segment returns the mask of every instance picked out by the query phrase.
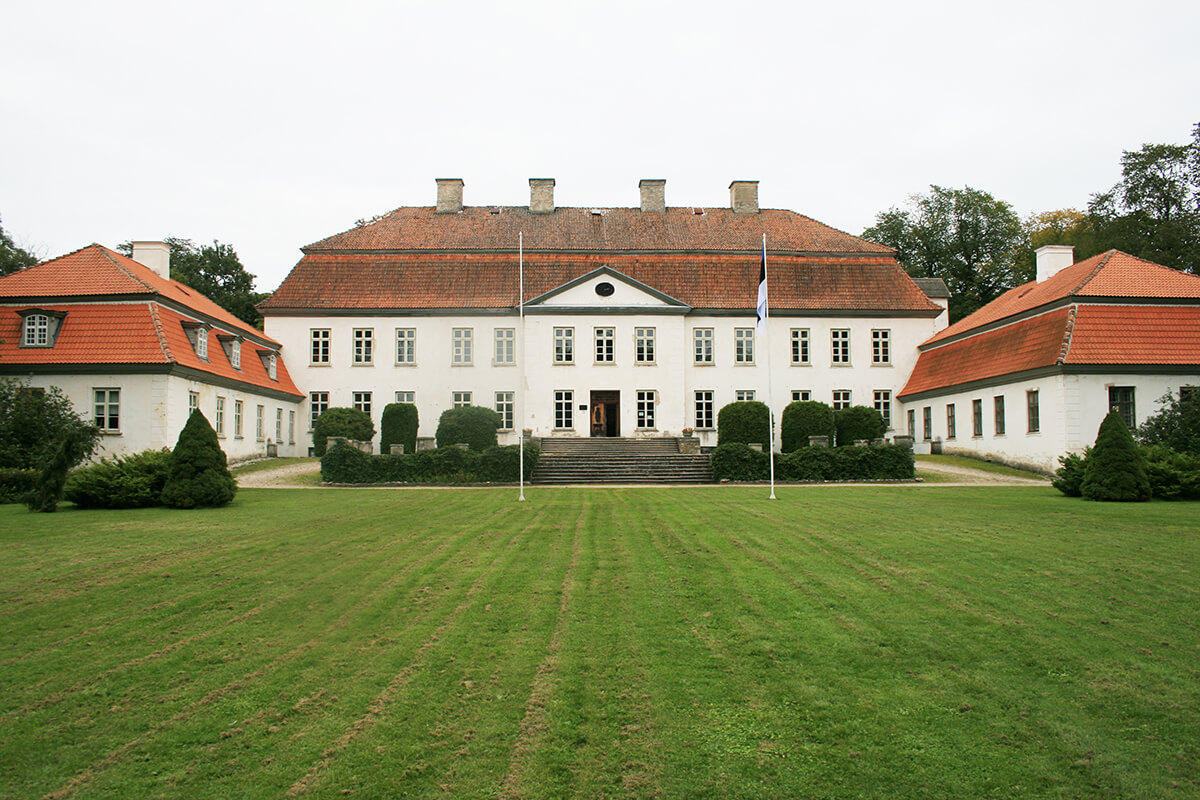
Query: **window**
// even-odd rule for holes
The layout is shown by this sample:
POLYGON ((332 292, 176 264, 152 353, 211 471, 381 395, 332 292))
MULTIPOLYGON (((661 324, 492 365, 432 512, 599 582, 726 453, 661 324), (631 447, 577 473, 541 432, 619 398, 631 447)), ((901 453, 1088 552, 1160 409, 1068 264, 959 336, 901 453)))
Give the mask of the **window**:
POLYGON ((639 390, 636 392, 637 412, 637 428, 642 429, 651 429, 655 428, 655 414, 656 392, 652 390, 639 390))
POLYGON ((890 330, 872 330, 872 363, 877 365, 882 364, 890 364, 890 330))
POLYGON ((1004 396, 994 396, 994 433, 998 436, 1004 435, 1006 431, 1005 416, 1005 401, 1004 396))
POLYGON ((29 347, 43 347, 49 345, 49 316, 42 314, 29 314, 24 319, 24 335, 22 341, 22 346, 29 347))
POLYGON ((473 328, 453 328, 452 333, 452 365, 471 365, 473 361, 473 328))
POLYGON ((735 364, 754 364, 754 340, 755 330, 752 328, 735 328, 735 364))
POLYGON ((850 331, 847 329, 835 329, 831 331, 831 362, 836 365, 848 365, 850 362, 850 331))
POLYGON ((311 346, 310 355, 310 363, 316 365, 321 364, 328 365, 330 362, 330 349, 331 333, 329 329, 310 329, 311 346))
POLYGON ((599 327, 594 329, 595 351, 595 363, 602 364, 606 364, 615 363, 615 329, 611 327, 599 327))
POLYGON ((745 402, 754 401, 756 396, 755 390, 737 390, 735 393, 735 400, 738 402, 745 402))
POLYGON ((373 364, 373 329, 353 329, 353 358, 352 363, 356 365, 368 365, 373 364))
POLYGON ((395 363, 399 365, 410 365, 415 364, 415 329, 411 328, 396 328, 395 333, 396 340, 395 347, 395 363))
POLYGON ((981 437, 983 434, 983 424, 982 399, 974 399, 972 402, 972 415, 973 437, 981 437))
POLYGON ((411 391, 397 391, 395 394, 395 402, 398 403, 415 404, 415 392, 411 391))
POLYGON ((891 390, 875 390, 873 394, 874 407, 881 415, 885 424, 886 429, 892 429, 891 416, 891 390))
POLYGON ((554 392, 554 403, 555 425, 555 429, 568 429, 573 428, 573 392, 569 390, 558 390, 554 392))
POLYGON ((236 339, 231 342, 230 351, 230 361, 233 368, 240 370, 241 368, 241 340, 236 339))
POLYGON ((791 363, 794 365, 810 365, 810 334, 809 329, 791 329, 791 363))
POLYGON ((515 352, 515 328, 497 328, 494 332, 494 365, 511 365, 516 363, 515 352))
POLYGON ((329 407, 329 392, 312 392, 310 395, 310 409, 311 413, 310 428, 314 427, 317 420, 329 407))
POLYGON ((908 435, 915 439, 916 433, 915 410, 909 409, 907 412, 907 427, 908 435))
POLYGON ((263 441, 265 437, 264 432, 264 416, 265 410, 263 405, 256 405, 256 439, 259 441, 263 441))
POLYGON ((954 404, 947 404, 946 409, 947 439, 956 439, 956 410, 954 404))
POLYGON ((792 390, 791 394, 792 402, 804 402, 811 401, 811 390, 792 390))
POLYGON ((714 330, 711 328, 697 328, 693 330, 694 344, 694 364, 710 365, 714 363, 714 330))
POLYGON ((199 402, 199 393, 194 391, 189 391, 188 396, 188 417, 198 410, 199 402))
POLYGON ((277 380, 277 356, 274 354, 269 354, 267 360, 267 367, 268 375, 271 380, 277 380))
POLYGON ((710 390, 700 390, 695 392, 695 428, 700 429, 712 429, 714 426, 714 393, 710 390))
POLYGON ((554 364, 574 364, 574 328, 566 327, 554 327, 554 364))
POLYGON ((837 410, 851 407, 851 390, 833 390, 833 409, 837 410))
POLYGON ((372 393, 368 391, 352 392, 353 403, 353 407, 369 415, 372 413, 372 393))
POLYGON ((929 405, 922 408, 923 422, 923 438, 926 442, 932 439, 932 409, 929 405))
POLYGON ((100 388, 94 390, 94 423, 102 432, 120 432, 120 390, 115 388, 100 388))
POLYGON ((294 444, 295 440, 295 410, 289 410, 288 433, 288 440, 289 444, 294 444))
POLYGON ((452 406, 456 408, 470 407, 472 403, 472 393, 469 391, 456 391, 452 393, 452 406))
POLYGON ((204 360, 208 361, 208 329, 202 326, 195 329, 195 351, 198 357, 204 360))
POLYGON ((1134 387, 1125 387, 1111 386, 1109 390, 1109 405, 1110 411, 1117 411, 1128 428, 1132 431, 1136 425, 1135 406, 1135 392, 1134 387))
POLYGON ((652 327, 637 327, 635 331, 635 363, 642 364, 654 364, 656 359, 655 344, 656 329, 652 327))
POLYGON ((282 439, 282 409, 277 407, 275 418, 275 440, 278 444, 282 439))
POLYGON ((514 426, 514 404, 515 392, 495 392, 495 411, 500 415, 501 419, 500 430, 512 430, 514 426))
POLYGON ((218 437, 224 437, 225 433, 224 425, 225 407, 225 398, 221 396, 216 396, 214 423, 215 431, 218 437))
POLYGON ((243 428, 242 424, 243 414, 243 401, 239 400, 234 400, 234 432, 235 438, 242 438, 242 432, 243 428))

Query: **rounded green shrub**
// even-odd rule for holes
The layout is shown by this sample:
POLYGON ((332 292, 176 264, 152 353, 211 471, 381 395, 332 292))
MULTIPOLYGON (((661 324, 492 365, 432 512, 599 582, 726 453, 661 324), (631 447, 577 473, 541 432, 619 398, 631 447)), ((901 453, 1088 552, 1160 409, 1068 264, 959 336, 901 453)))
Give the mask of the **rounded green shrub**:
POLYGON ((742 401, 729 404, 721 408, 718 414, 718 445, 739 443, 744 444, 761 444, 764 450, 768 449, 770 441, 770 415, 767 405, 758 401, 742 401))
POLYGON ((416 441, 419 425, 419 416, 417 406, 407 403, 393 403, 385 406, 381 419, 380 431, 381 435, 381 453, 390 454, 390 445, 397 444, 403 445, 405 454, 415 453, 416 447, 416 441))
POLYGON ((389 478, 379 478, 375 465, 375 457, 364 453, 352 446, 340 442, 326 451, 320 462, 322 480, 331 483, 372 483, 389 478))
POLYGON ((319 416, 313 425, 313 433, 314 455, 320 457, 325 455, 327 447, 326 437, 337 436, 358 441, 371 441, 375 434, 375 428, 368 414, 360 410, 343 407, 335 407, 328 409, 319 416))
POLYGON ((883 437, 886 430, 886 425, 880 412, 876 408, 865 406, 854 406, 837 410, 834 414, 834 421, 836 429, 836 442, 838 446, 852 446, 856 440, 865 440, 869 441, 883 437))
POLYGON ((809 436, 827 435, 833 445, 835 435, 834 412, 829 405, 816 401, 798 401, 790 403, 784 410, 781 419, 781 448, 783 453, 789 453, 809 445, 809 436))
POLYGON ((1151 491, 1146 471, 1145 457, 1117 412, 1111 411, 1101 423, 1096 441, 1088 458, 1081 487, 1082 498, 1089 500, 1112 501, 1144 501, 1150 499, 1151 491))
POLYGON ((172 461, 172 451, 161 449, 102 459, 98 462, 73 471, 68 477, 64 489, 64 498, 83 508, 137 508, 159 505, 172 461))
POLYGON ((501 423, 501 416, 492 409, 471 406, 445 410, 441 415, 436 433, 436 442, 439 449, 449 447, 461 443, 466 443, 470 450, 481 452, 497 446, 497 431, 501 423))
POLYGON ((715 480, 744 481, 760 481, 768 479, 770 470, 767 454, 750 448, 747 444, 739 442, 719 444, 712 452, 710 462, 715 480))
POLYGON ((161 496, 163 504, 177 508, 188 508, 225 505, 232 501, 238 487, 227 466, 226 456, 220 446, 215 432, 203 414, 197 409, 191 414, 180 435, 171 457, 171 463, 161 496))

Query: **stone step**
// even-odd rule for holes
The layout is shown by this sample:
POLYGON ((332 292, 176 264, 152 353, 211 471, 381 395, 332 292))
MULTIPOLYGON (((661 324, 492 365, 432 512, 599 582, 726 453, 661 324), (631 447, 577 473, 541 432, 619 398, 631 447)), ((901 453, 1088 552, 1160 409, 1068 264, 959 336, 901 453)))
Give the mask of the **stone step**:
POLYGON ((652 439, 634 438, 597 438, 543 439, 541 460, 531 480, 538 484, 650 484, 677 483, 700 484, 713 482, 708 456, 679 453, 678 439, 668 437, 652 439))

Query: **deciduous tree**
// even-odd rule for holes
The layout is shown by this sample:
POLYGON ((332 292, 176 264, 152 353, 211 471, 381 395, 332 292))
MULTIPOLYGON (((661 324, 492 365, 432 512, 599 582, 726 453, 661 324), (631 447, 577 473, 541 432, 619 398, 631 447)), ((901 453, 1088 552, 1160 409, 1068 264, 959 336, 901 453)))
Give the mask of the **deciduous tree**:
POLYGON ((39 260, 35 255, 15 244, 14 240, 3 228, 0 222, 0 277, 37 264, 39 260))

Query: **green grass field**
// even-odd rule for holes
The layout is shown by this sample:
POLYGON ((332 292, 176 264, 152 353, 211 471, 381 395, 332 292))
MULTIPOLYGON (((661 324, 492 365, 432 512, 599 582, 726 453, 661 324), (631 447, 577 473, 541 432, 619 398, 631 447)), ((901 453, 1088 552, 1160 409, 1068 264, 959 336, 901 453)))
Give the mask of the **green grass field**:
POLYGON ((1200 538, 1196 503, 1094 504, 1062 497, 1049 488, 780 487, 771 503, 763 487, 681 490, 531 489, 521 505, 512 490, 241 490, 234 505, 220 510, 29 513, 19 506, 0 506, 0 796, 8 798, 560 797, 769 798, 1197 797, 1200 793, 1200 538))

